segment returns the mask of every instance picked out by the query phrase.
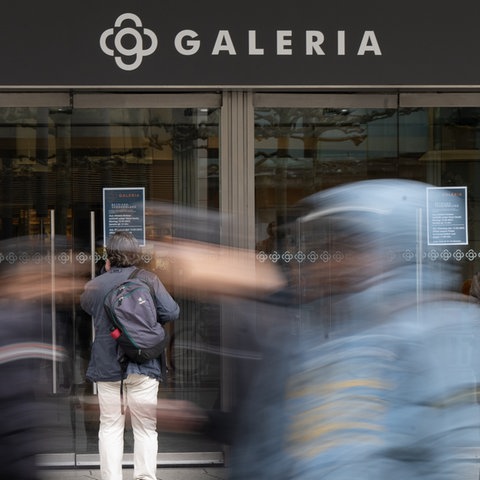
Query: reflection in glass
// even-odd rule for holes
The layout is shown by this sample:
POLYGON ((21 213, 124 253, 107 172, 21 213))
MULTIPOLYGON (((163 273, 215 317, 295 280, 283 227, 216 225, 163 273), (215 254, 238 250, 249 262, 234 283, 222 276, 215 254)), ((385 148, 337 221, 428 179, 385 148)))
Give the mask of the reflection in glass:
MULTIPOLYGON (((255 108, 255 184, 257 257, 261 260, 267 259, 280 263, 300 263, 304 261, 339 261, 325 252, 323 256, 309 252, 299 252, 289 239, 289 227, 282 229, 282 225, 288 224, 295 215, 294 206, 301 199, 315 192, 341 184, 367 179, 384 178, 400 178, 417 180, 439 186, 468 186, 468 220, 470 245, 466 247, 433 248, 424 253, 433 260, 446 261, 453 258, 464 266, 466 278, 474 272, 478 254, 479 223, 474 214, 478 207, 479 189, 477 181, 479 165, 479 132, 480 110, 476 108, 410 108, 388 109, 351 108, 339 106, 338 108, 255 108)), ((415 261, 415 253, 405 251, 403 259, 408 262, 415 261)))

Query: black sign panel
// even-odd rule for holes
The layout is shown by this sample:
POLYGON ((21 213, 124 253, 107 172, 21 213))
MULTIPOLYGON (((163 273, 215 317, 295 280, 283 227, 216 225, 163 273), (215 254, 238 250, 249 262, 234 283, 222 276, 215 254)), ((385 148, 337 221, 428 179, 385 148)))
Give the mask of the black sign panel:
POLYGON ((138 188, 103 188, 104 217, 104 245, 106 245, 109 237, 118 231, 127 231, 133 234, 141 246, 145 246, 145 196, 144 187, 138 188))
POLYGON ((467 215, 466 187, 429 187, 427 191, 428 240, 428 245, 468 245, 467 215))
POLYGON ((477 59, 479 4, 478 0, 460 0, 454 3, 429 0, 405 0, 401 2, 345 0, 341 2, 302 0, 294 2, 283 0, 200 1, 156 0, 113 0, 70 2, 63 0, 4 2, 0 17, 0 87, 110 87, 190 87, 273 86, 277 87, 386 86, 480 86, 480 63, 477 59))

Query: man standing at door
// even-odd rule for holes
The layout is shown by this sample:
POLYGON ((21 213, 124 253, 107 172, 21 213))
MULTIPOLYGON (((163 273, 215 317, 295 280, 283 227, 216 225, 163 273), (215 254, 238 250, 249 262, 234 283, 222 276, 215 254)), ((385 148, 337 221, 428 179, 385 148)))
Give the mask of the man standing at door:
MULTIPOLYGON (((108 239, 106 249, 107 255, 106 272, 88 282, 80 300, 82 308, 93 318, 95 333, 91 356, 86 376, 88 380, 97 383, 100 412, 99 447, 101 475, 102 480, 122 480, 122 466, 125 418, 121 406, 122 379, 125 402, 130 411, 134 438, 134 479, 156 480, 156 460, 158 448, 156 425, 156 408, 159 379, 161 381, 161 367, 158 359, 153 359, 141 364, 129 362, 124 373, 118 359, 117 344, 110 334, 111 322, 104 309, 104 298, 111 289, 127 280, 140 260, 140 248, 134 236, 128 232, 117 232, 108 239)), ((179 307, 156 275, 145 270, 140 270, 136 277, 145 281, 151 288, 157 308, 158 320, 163 323, 175 320, 179 317, 179 307)))

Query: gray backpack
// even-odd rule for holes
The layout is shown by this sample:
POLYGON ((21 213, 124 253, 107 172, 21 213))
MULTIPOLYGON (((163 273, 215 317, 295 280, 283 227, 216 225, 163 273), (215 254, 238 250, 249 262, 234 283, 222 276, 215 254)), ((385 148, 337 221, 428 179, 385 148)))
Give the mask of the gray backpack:
POLYGON ((117 341, 121 351, 128 360, 140 364, 152 359, 161 357, 168 341, 166 333, 162 325, 158 322, 154 294, 151 287, 137 276, 140 269, 135 269, 126 281, 110 290, 104 298, 104 307, 108 316, 112 323, 110 335, 117 341))

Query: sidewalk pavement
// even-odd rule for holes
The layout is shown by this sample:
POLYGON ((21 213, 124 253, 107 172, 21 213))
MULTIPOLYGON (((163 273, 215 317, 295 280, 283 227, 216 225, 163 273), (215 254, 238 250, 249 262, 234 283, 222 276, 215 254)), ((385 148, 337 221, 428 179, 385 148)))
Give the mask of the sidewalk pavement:
MULTIPOLYGON (((226 480, 228 477, 228 469, 221 466, 214 466, 212 467, 166 467, 157 469, 157 476, 158 480, 226 480)), ((49 469, 41 470, 41 478, 44 480, 100 480, 100 472, 98 468, 90 468, 60 469, 49 469)), ((123 468, 123 476, 124 480, 132 480, 133 476, 133 468, 123 468)))

